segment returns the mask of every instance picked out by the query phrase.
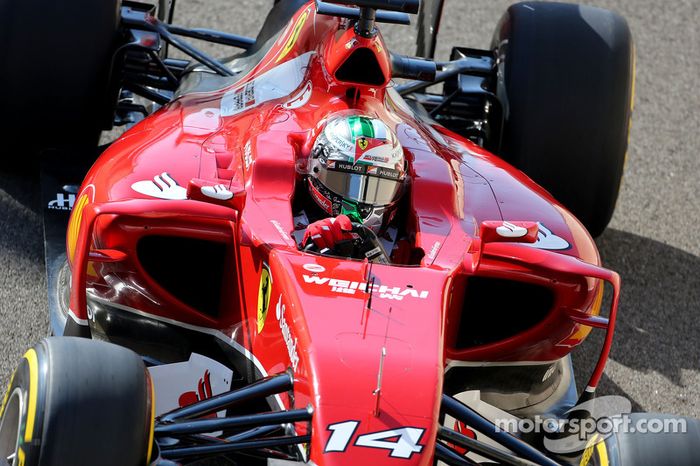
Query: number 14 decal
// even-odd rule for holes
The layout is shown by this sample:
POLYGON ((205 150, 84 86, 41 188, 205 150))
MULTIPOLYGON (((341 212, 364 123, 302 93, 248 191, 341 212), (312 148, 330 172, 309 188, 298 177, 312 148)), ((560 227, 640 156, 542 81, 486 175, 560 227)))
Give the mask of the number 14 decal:
MULTIPOLYGON (((391 457, 408 459, 415 453, 419 453, 423 449, 422 445, 418 444, 425 430, 420 428, 408 427, 404 427, 372 433, 364 434, 357 437, 354 443, 355 446, 389 450, 391 457)), ((351 439, 355 433, 360 422, 358 421, 347 421, 330 425, 326 428, 332 432, 326 444, 325 452, 344 452, 350 444, 351 439)))

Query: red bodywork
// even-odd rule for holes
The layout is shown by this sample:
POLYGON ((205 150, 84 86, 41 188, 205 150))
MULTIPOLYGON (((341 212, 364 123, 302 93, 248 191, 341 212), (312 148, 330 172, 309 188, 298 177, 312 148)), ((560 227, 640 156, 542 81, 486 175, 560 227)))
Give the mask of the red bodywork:
POLYGON ((68 249, 73 271, 71 312, 77 321, 86 322, 85 284, 110 300, 143 313, 200 328, 217 329, 247 349, 263 375, 294 371, 294 396, 281 396, 286 407, 314 407, 309 458, 318 465, 365 464, 433 464, 434 440, 438 422, 443 373, 447 360, 495 362, 554 361, 568 354, 594 326, 607 327, 607 320, 598 317, 603 279, 613 281, 617 298, 618 276, 598 267, 600 260, 593 241, 582 225, 542 188, 502 160, 460 136, 420 120, 390 87, 390 60, 381 35, 373 39, 358 39, 344 20, 318 15, 312 2, 298 13, 257 65, 235 84, 218 91, 184 94, 127 132, 100 157, 85 179, 69 225, 68 249), (409 164, 410 183, 407 222, 415 251, 423 251, 419 266, 385 266, 300 252, 293 239, 292 197, 303 176, 298 172, 324 120, 332 113, 352 108, 380 118, 396 130, 409 164), (226 245, 224 297, 217 316, 207 315, 177 300, 146 273, 134 253, 140 238, 151 234, 194 237, 226 245), (455 343, 460 322, 471 317, 462 309, 468 276, 501 277, 551 288, 555 302, 542 322, 507 339, 469 348, 458 348, 455 343), (525 244, 482 241, 484 221, 536 221, 569 244, 568 250, 548 251, 525 244), (284 96, 256 103, 254 91, 245 99, 246 84, 268 71, 309 53, 298 88, 284 96), (364 85, 339 81, 334 74, 356 48, 365 48, 373 53, 385 78, 382 84, 364 85), (391 456, 393 450, 358 439, 364 434, 410 427, 422 432, 408 458, 391 456), (165 172, 176 181, 186 198, 158 199, 135 191, 131 186, 165 172), (105 277, 114 271, 144 293, 114 293, 105 277), (235 195, 228 201, 202 196, 201 187, 222 184, 235 195), (259 308, 259 287, 264 267, 272 277, 269 303, 259 308), (329 440, 340 422, 357 421, 350 437, 329 440), (240 97, 237 109, 225 111, 227 95, 240 97))

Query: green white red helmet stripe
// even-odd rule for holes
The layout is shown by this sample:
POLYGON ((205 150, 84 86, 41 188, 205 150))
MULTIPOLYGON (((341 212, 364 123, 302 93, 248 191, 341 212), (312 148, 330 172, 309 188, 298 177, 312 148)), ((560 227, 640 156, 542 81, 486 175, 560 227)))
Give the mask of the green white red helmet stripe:
POLYGON ((387 140, 386 126, 381 121, 362 116, 352 116, 347 119, 351 137, 353 142, 362 137, 367 138, 372 138, 376 139, 387 140))

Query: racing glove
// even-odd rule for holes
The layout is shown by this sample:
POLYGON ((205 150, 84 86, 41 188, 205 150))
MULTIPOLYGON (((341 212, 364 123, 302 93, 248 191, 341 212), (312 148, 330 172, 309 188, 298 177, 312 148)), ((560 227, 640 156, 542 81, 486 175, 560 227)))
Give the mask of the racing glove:
POLYGON ((356 237, 352 233, 352 224, 349 217, 341 214, 336 217, 327 218, 314 222, 307 226, 302 243, 306 246, 310 240, 321 250, 334 248, 339 242, 353 239, 356 237))

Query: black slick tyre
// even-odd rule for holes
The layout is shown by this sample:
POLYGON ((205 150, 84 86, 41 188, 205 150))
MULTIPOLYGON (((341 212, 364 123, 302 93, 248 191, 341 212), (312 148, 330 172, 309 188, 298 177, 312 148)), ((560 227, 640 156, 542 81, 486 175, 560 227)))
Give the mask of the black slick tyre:
POLYGON ((43 340, 24 355, 13 376, 0 409, 0 453, 12 465, 104 465, 125 466, 147 464, 150 460, 153 430, 152 391, 147 371, 139 356, 127 349, 108 343, 81 338, 54 337, 43 340))
POLYGON ((491 44, 498 58, 497 94, 503 105, 503 126, 498 154, 535 180, 578 217, 594 237, 601 234, 611 219, 618 195, 627 148, 634 89, 634 58, 632 37, 628 25, 620 15, 604 9, 580 5, 546 2, 523 2, 511 6, 501 19, 491 44))
MULTIPOLYGON (((22 149, 21 157, 26 156, 29 148, 36 150, 50 147, 96 147, 101 129, 111 126, 114 102, 110 102, 108 88, 113 53, 118 42, 120 0, 0 0, 0 88, 3 94, 3 123, 0 127, 0 135, 6 148, 11 142, 12 152, 22 149)), ((3 161, 18 154, 2 153, 3 161)))
POLYGON ((645 413, 634 413, 629 415, 633 425, 645 431, 631 431, 618 433, 605 442, 614 447, 607 449, 620 460, 611 464, 642 466, 670 465, 677 466, 695 466, 700 464, 700 420, 667 414, 645 413))

